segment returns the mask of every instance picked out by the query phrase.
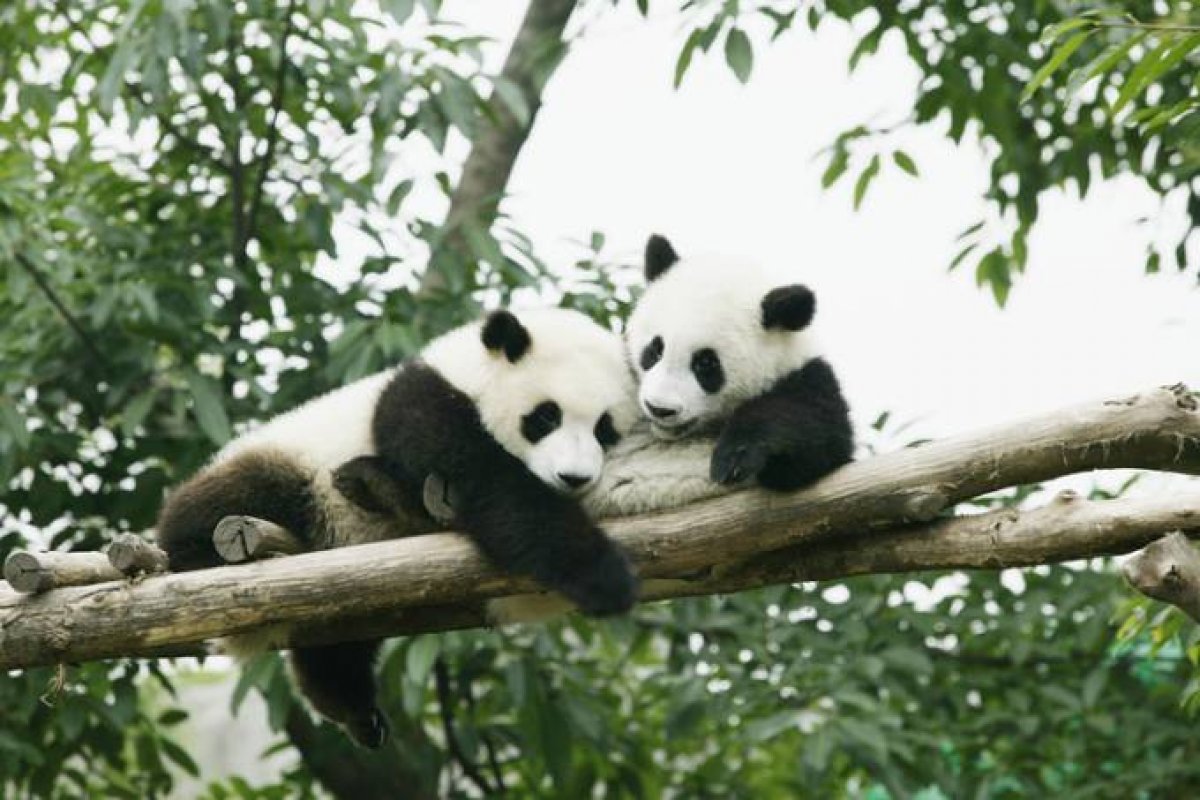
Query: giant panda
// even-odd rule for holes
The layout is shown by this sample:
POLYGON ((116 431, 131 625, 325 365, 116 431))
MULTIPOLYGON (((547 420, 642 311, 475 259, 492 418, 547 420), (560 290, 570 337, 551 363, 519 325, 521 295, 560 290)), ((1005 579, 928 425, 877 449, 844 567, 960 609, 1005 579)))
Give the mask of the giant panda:
POLYGON ((816 295, 807 287, 757 265, 724 258, 681 258, 666 238, 652 234, 645 247, 644 266, 647 287, 631 313, 626 329, 627 348, 638 377, 638 403, 656 438, 670 442, 699 437, 713 440, 708 476, 714 484, 729 487, 751 483, 773 490, 791 490, 810 484, 852 459, 853 433, 849 409, 834 371, 821 353, 811 328, 816 309, 816 295))
MULTIPOLYGON (((424 510, 421 490, 428 475, 440 475, 455 491, 455 528, 465 533, 501 569, 531 577, 593 616, 626 612, 636 600, 637 580, 625 556, 581 508, 579 496, 598 481, 606 453, 636 418, 632 380, 619 337, 576 312, 556 308, 516 313, 501 310, 432 341, 414 360, 336 390, 280 416, 228 443, 203 470, 168 495, 157 522, 157 536, 176 572, 221 565, 211 539, 215 524, 227 515, 250 515, 280 524, 314 550, 442 529, 424 510)), ((376 705, 373 667, 378 640, 293 649, 290 662, 299 689, 316 711, 338 724, 360 745, 377 748, 387 739, 388 725, 376 705)))

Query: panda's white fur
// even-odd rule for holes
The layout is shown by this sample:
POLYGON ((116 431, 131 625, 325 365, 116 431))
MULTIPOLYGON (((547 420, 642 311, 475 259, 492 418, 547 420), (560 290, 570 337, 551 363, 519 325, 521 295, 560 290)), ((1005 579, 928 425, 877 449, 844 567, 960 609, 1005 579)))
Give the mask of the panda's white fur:
POLYGON ((639 369, 638 401, 649 417, 648 404, 677 413, 667 421, 651 420, 655 434, 668 439, 686 435, 724 417, 744 401, 762 394, 781 377, 822 354, 811 328, 798 332, 763 329, 761 304, 765 295, 776 287, 795 282, 798 276, 749 261, 717 256, 684 257, 650 282, 630 317, 626 337, 632 361, 639 369), (699 386, 689 364, 692 354, 707 346, 720 352, 726 383, 719 393, 708 394, 699 386), (640 369, 641 354, 657 335, 664 339, 662 358, 648 370, 640 369))

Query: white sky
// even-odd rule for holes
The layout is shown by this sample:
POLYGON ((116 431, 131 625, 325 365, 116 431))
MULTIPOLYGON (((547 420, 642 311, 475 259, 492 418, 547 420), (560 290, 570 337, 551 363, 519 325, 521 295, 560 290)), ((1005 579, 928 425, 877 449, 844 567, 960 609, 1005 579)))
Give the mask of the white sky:
MULTIPOLYGON (((1142 275, 1148 231, 1136 219, 1161 216, 1160 202, 1132 181, 1096 185, 1084 203, 1072 193, 1047 199, 1030 246, 1029 270, 1014 288, 1006 310, 997 309, 988 290, 975 288, 972 267, 947 275, 958 232, 982 217, 986 167, 977 145, 956 146, 942 135, 942 125, 896 138, 921 168, 919 180, 886 166, 858 213, 850 207, 851 176, 827 193, 818 184, 826 160, 813 157, 843 129, 866 120, 891 121, 910 114, 917 74, 892 38, 850 78, 845 65, 854 41, 845 26, 828 22, 813 36, 802 26, 769 46, 755 36, 755 69, 747 87, 737 83, 719 55, 695 60, 680 91, 671 87, 674 64, 685 30, 679 15, 664 10, 649 20, 601 4, 545 92, 545 103, 513 177, 508 211, 554 264, 578 255, 569 242, 603 230, 614 254, 635 262, 650 231, 668 235, 681 252, 718 251, 791 266, 819 292, 822 337, 862 424, 888 408, 900 419, 920 419, 919 434, 941 435, 1093 398, 1182 380, 1200 386, 1200 294, 1194 276, 1142 275)), ((497 66, 526 6, 523 0, 450 0, 446 16, 505 41, 495 54, 497 66)))

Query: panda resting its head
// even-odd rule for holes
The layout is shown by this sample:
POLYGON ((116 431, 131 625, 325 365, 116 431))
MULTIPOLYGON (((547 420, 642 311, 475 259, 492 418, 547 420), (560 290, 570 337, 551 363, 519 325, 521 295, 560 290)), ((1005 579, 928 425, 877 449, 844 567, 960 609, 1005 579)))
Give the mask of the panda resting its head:
POLYGON ((503 447, 519 459, 542 481, 564 493, 582 493, 592 486, 601 474, 606 450, 616 443, 637 417, 632 378, 626 365, 620 338, 580 313, 564 309, 547 308, 516 312, 498 310, 479 323, 452 332, 428 345, 420 358, 475 403, 486 431, 503 447))
POLYGON ((656 234, 647 241, 644 270, 649 285, 632 313, 627 328, 627 345, 640 379, 637 402, 658 437, 672 439, 716 427, 746 400, 762 395, 781 378, 819 356, 808 328, 815 312, 815 294, 804 285, 789 283, 754 265, 722 259, 680 258, 666 239, 656 234))

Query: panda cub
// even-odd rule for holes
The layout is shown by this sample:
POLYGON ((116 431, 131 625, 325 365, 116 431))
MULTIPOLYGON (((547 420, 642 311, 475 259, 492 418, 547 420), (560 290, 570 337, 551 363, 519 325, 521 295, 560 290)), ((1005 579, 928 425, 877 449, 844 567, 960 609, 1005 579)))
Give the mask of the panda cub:
MULTIPOLYGON (((635 420, 632 379, 618 337, 575 311, 547 309, 516 314, 502 310, 432 341, 414 360, 333 391, 271 421, 227 444, 208 466, 168 495, 156 528, 173 570, 192 570, 223 564, 212 543, 213 528, 226 515, 250 515, 281 524, 315 550, 441 529, 423 508, 425 478, 437 474, 455 489, 455 523, 498 568, 533 578, 594 616, 626 612, 636 600, 637 581, 625 556, 584 512, 578 497, 598 480, 608 451, 635 420)), ((387 740, 388 726, 376 705, 373 666, 378 640, 293 649, 292 666, 298 687, 317 711, 342 726, 357 743, 375 748, 387 740)))
POLYGON ((668 240, 655 234, 646 245, 644 268, 648 286, 628 320, 626 342, 639 376, 638 401, 656 436, 665 441, 706 434, 716 438, 708 470, 712 481, 725 486, 751 482, 772 490, 791 490, 807 485, 851 460, 854 441, 849 411, 832 368, 820 355, 810 329, 816 308, 814 292, 802 284, 784 282, 762 268, 723 259, 680 258, 668 240))

